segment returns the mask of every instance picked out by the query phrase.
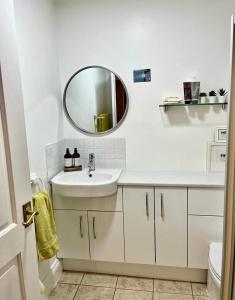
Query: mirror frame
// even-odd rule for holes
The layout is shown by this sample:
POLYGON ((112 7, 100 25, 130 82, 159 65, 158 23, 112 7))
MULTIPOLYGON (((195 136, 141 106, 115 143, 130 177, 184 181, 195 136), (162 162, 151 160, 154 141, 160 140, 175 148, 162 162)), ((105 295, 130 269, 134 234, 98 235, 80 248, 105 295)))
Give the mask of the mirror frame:
POLYGON ((124 82, 119 76, 116 72, 113 71, 108 68, 98 65, 91 65, 80 69, 71 76, 68 81, 64 89, 63 98, 63 108, 66 116, 68 120, 73 126, 74 128, 87 135, 96 136, 100 136, 108 134, 114 131, 120 127, 126 117, 127 113, 129 109, 129 97, 128 92, 126 86, 124 82), (66 105, 66 96, 68 87, 70 83, 75 76, 81 72, 91 68, 101 68, 113 73, 116 77, 117 76, 123 85, 124 89, 126 93, 126 108, 124 113, 121 119, 117 124, 115 127, 113 127, 106 131, 102 132, 91 132, 84 129, 78 126, 70 116, 66 105))

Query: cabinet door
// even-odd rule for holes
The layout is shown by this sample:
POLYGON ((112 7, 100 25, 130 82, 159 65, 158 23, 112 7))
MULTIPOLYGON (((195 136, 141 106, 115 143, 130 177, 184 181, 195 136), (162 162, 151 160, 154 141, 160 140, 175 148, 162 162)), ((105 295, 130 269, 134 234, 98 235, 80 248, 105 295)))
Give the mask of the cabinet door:
POLYGON ((188 218, 188 266, 192 268, 208 269, 208 258, 209 244, 214 241, 222 241, 223 229, 223 217, 215 216, 197 216, 189 215, 188 218))
POLYGON ((170 266, 183 267, 187 267, 187 188, 155 188, 155 211, 156 233, 156 261, 157 265, 170 266))
POLYGON ((54 213, 56 223, 57 231, 60 247, 60 249, 58 253, 58 257, 61 258, 88 259, 90 259, 89 250, 88 226, 87 217, 87 212, 71 210, 55 210, 54 213))
POLYGON ((155 252, 154 229, 154 188, 136 187, 124 187, 123 190, 124 223, 125 249, 125 254, 126 262, 133 263, 151 264, 155 264, 155 252))
POLYGON ((123 212, 93 212, 89 211, 88 214, 89 226, 90 246, 91 260, 101 261, 124 262, 124 248, 123 225, 123 212))

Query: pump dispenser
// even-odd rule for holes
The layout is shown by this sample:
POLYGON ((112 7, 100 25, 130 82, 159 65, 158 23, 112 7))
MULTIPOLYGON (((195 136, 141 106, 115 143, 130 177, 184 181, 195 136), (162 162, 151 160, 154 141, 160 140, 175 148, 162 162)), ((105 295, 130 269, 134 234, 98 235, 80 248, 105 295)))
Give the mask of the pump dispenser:
POLYGON ((66 148, 66 154, 64 156, 64 167, 67 168, 71 168, 73 165, 73 159, 71 154, 70 153, 69 148, 66 148))
POLYGON ((74 152, 72 156, 73 160, 73 167, 80 167, 81 165, 80 154, 78 152, 77 148, 74 148, 74 152))

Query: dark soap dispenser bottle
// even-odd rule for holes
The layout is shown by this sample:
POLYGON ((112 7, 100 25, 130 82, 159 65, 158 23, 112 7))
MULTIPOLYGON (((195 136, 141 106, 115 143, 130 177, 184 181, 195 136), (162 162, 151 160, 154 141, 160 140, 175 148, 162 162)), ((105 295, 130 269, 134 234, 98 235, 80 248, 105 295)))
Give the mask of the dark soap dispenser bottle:
POLYGON ((69 168, 73 166, 73 162, 72 155, 70 153, 69 148, 66 149, 66 154, 64 156, 64 166, 65 168, 69 168))
POLYGON ((78 152, 77 148, 74 148, 74 152, 72 156, 73 160, 73 166, 76 167, 80 167, 81 165, 80 154, 78 152))

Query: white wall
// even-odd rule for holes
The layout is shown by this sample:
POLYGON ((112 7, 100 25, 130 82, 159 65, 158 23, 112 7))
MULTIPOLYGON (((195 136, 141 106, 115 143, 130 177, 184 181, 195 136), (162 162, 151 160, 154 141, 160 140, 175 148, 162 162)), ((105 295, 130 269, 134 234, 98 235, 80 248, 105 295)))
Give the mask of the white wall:
MULTIPOLYGON (((202 91, 206 91, 223 87, 229 89, 229 62, 230 16, 235 10, 234 0, 194 0, 150 0, 146 1, 140 0, 119 1, 113 0, 78 0, 76 1, 57 1, 57 34, 60 65, 61 93, 70 76, 79 69, 88 65, 103 65, 117 72, 126 83, 130 99, 130 107, 127 117, 122 126, 107 137, 125 137, 127 149, 127 168, 132 169, 194 170, 206 170, 206 142, 213 139, 214 126, 226 123, 227 114, 219 109, 207 108, 200 108, 187 110, 181 109, 170 110, 166 115, 158 106, 164 96, 183 96, 182 82, 195 74, 201 82, 202 91), (152 82, 134 84, 132 78, 133 69, 152 68, 152 82)), ((64 138, 80 137, 83 135, 76 130, 64 119, 64 138)))
MULTIPOLYGON (((16 0, 15 5, 17 32, 22 83, 26 124, 29 160, 30 164, 30 171, 35 172, 43 179, 47 178, 45 155, 45 145, 61 138, 63 134, 62 127, 62 112, 61 97, 59 91, 58 60, 56 43, 55 42, 54 19, 54 9, 53 2, 46 0, 16 0)), ((56 260, 52 259, 39 264, 40 280, 53 281, 45 277, 50 276, 50 269, 56 260)))

